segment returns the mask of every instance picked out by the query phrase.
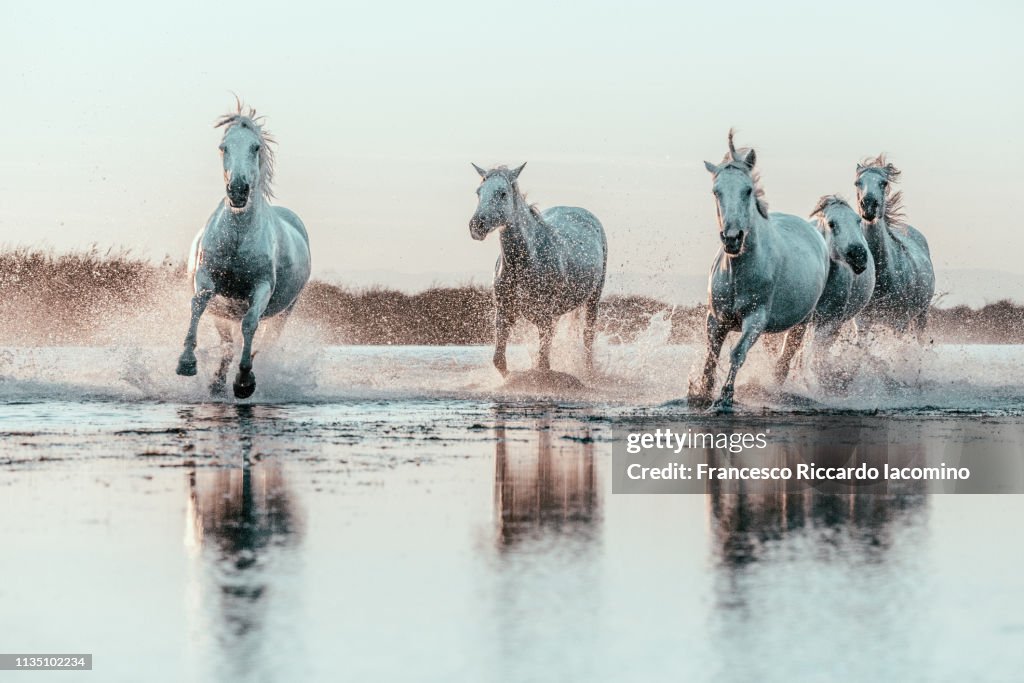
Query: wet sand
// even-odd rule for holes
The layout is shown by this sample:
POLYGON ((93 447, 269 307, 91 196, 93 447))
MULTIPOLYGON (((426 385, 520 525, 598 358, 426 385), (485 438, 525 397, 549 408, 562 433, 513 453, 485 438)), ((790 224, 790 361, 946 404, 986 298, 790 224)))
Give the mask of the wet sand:
MULTIPOLYGON (((1024 549, 1018 540, 1024 497, 1013 495, 831 495, 812 490, 793 496, 612 495, 610 430, 616 419, 679 419, 690 414, 678 404, 522 396, 405 394, 239 404, 108 396, 112 387, 62 383, 64 394, 26 395, 55 389, 43 378, 10 373, 17 386, 0 405, 0 625, 5 651, 93 652, 93 673, 32 673, 32 680, 176 681, 325 680, 666 680, 727 681, 840 680, 1017 681, 1024 661, 1024 582, 1018 580, 1024 549)), ((1024 416, 1012 377, 963 387, 979 405, 965 414, 919 397, 917 407, 889 411, 927 450, 996 430, 1019 432, 1024 416)), ((809 412, 801 402, 748 386, 744 419, 771 424, 793 419, 832 421, 843 417, 835 411, 809 412)), ((468 358, 429 356, 429 370, 446 361, 452 374, 486 372, 471 351, 468 358)), ((415 381, 399 373, 393 384, 415 381)))

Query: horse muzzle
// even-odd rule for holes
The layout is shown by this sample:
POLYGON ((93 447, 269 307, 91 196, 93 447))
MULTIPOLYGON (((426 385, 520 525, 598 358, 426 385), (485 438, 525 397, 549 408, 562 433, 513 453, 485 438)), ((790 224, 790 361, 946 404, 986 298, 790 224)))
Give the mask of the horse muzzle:
POLYGON ((485 225, 483 220, 475 216, 474 216, 469 223, 470 236, 475 240, 480 241, 484 240, 486 238, 490 231, 485 225))
POLYGON ((878 210, 878 202, 874 200, 869 200, 867 199, 861 202, 861 216, 866 220, 870 222, 875 220, 878 210))
POLYGON ((729 255, 738 255, 742 250, 744 243, 745 231, 739 230, 733 235, 727 235, 724 231, 720 233, 720 238, 722 242, 725 253, 729 255))
POLYGON ((846 260, 855 274, 860 275, 866 270, 868 259, 868 251, 859 245, 849 249, 846 254, 846 260))
POLYGON ((240 209, 246 207, 249 201, 251 190, 249 183, 242 181, 239 182, 233 181, 226 186, 226 192, 231 208, 240 209))

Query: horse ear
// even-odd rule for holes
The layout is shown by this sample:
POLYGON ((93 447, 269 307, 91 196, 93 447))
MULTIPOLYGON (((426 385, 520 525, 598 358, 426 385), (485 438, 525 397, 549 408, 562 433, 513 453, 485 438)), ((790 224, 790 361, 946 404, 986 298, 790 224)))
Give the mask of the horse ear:
POLYGON ((471 162, 473 167, 482 178, 486 176, 487 171, 484 169, 471 162))
POLYGON ((756 163, 756 153, 754 149, 750 149, 746 154, 743 161, 749 168, 753 169, 756 163))
POLYGON ((510 172, 510 174, 512 181, 516 181, 522 171, 526 165, 526 161, 518 167, 510 172))
POLYGON ((704 164, 707 171, 713 175, 718 172, 718 167, 714 164, 704 160, 704 164))

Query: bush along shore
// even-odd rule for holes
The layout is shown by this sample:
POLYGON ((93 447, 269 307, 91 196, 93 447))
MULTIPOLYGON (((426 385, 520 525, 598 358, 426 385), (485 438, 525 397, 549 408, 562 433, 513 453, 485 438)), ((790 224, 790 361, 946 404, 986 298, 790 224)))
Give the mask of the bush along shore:
MULTIPOLYGON (((124 251, 92 250, 60 254, 40 250, 18 249, 0 251, 0 344, 7 346, 148 343, 155 344, 181 340, 187 323, 190 282, 183 264, 168 259, 159 264, 124 251)), ((320 339, 326 344, 462 345, 487 344, 492 342, 493 299, 490 289, 484 286, 434 287, 412 295, 383 287, 356 289, 313 279, 303 294, 293 320, 315 328, 320 339)), ((649 297, 612 295, 602 299, 598 328, 613 343, 628 343, 647 333, 654 318, 670 324, 669 343, 702 343, 704 336, 705 306, 675 306, 649 297)), ((963 306, 932 308, 927 336, 936 343, 1024 343, 1024 306, 1004 300, 978 308, 963 306)))

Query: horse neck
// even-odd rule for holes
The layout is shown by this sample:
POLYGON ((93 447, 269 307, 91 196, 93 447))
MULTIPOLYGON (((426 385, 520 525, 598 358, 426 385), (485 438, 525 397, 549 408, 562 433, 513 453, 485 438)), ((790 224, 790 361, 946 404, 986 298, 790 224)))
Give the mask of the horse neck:
POLYGON ((755 211, 753 220, 749 231, 745 239, 745 254, 750 254, 755 260, 763 253, 763 249, 758 249, 761 243, 768 238, 767 233, 769 231, 775 230, 769 219, 764 218, 760 213, 755 211))
POLYGON ((525 266, 536 261, 539 247, 540 233, 544 228, 533 212, 526 203, 522 196, 516 193, 513 219, 501 233, 502 259, 511 266, 525 266))
POLYGON ((219 224, 224 245, 229 249, 236 249, 246 237, 250 235, 263 224, 262 217, 270 206, 262 192, 257 192, 252 198, 249 205, 244 211, 238 212, 232 211, 226 197, 224 201, 224 218, 219 224))
POLYGON ((865 223, 865 238, 874 260, 876 269, 881 270, 887 267, 889 260, 889 253, 893 246, 892 240, 887 223, 885 221, 884 216, 880 215, 873 223, 865 223))

